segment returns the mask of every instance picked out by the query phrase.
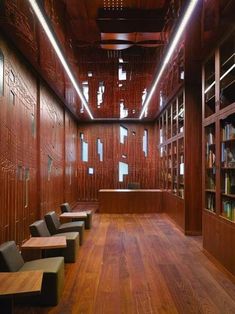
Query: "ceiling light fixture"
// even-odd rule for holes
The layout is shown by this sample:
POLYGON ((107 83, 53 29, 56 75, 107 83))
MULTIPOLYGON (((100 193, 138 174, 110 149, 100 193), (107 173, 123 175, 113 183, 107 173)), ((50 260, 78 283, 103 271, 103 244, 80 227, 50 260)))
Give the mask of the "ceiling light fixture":
POLYGON ((65 71, 70 79, 70 80, 76 91, 81 101, 89 115, 92 120, 94 119, 92 114, 87 103, 83 94, 81 91, 79 86, 74 76, 71 71, 69 66, 59 46, 55 37, 50 29, 50 28, 41 10, 36 1, 37 0, 28 0, 31 6, 39 21, 45 32, 57 55, 63 66, 65 71))
POLYGON ((140 114, 139 119, 142 119, 151 99, 154 92, 166 67, 179 41, 181 36, 185 30, 186 25, 190 18, 198 1, 199 0, 191 0, 187 8, 180 24, 175 34, 173 39, 170 42, 170 44, 165 55, 161 66, 159 70, 156 75, 153 85, 147 97, 140 114))

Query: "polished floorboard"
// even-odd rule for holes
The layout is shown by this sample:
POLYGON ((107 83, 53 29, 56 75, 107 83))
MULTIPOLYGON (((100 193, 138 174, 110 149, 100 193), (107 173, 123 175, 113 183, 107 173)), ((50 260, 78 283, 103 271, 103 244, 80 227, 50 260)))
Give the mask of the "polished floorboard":
POLYGON ((125 314, 138 313, 198 314, 203 313, 220 314, 235 313, 235 284, 231 277, 209 259, 202 251, 201 237, 191 237, 183 235, 168 218, 165 214, 145 214, 141 215, 129 214, 123 215, 95 214, 93 228, 90 230, 86 230, 85 241, 79 252, 77 263, 73 264, 66 264, 64 293, 58 306, 49 308, 15 306, 15 313, 25 314, 36 313, 65 314, 108 313, 112 314, 121 313, 125 314))

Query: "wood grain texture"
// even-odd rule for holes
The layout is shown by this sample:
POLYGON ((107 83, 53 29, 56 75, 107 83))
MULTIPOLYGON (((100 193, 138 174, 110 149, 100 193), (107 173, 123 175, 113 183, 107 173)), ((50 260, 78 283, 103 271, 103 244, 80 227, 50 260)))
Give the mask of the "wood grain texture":
POLYGON ((235 275, 235 228, 234 223, 221 218, 212 213, 210 213, 204 210, 203 213, 203 248, 207 251, 213 256, 232 273, 235 275))
POLYGON ((84 245, 80 248, 77 262, 66 266, 65 286, 61 301, 58 306, 51 308, 35 308, 24 306, 16 308, 16 314, 30 313, 43 314, 48 314, 113 313, 163 313, 168 314, 211 313, 215 314, 234 313, 235 309, 235 288, 234 281, 230 280, 228 275, 215 266, 203 253, 202 248, 201 237, 187 237, 172 224, 165 214, 118 214, 94 214, 94 227, 90 231, 86 232, 84 245))
POLYGON ((162 212, 162 196, 164 192, 160 190, 147 190, 99 190, 99 212, 102 213, 136 213, 162 212))
POLYGON ((25 242, 24 243, 21 247, 21 249, 27 250, 34 249, 47 249, 58 248, 62 248, 66 247, 66 237, 64 236, 53 237, 55 236, 51 237, 32 237, 25 242))
POLYGON ((24 64, 23 65, 2 38, 0 38, 0 44, 2 52, 4 55, 4 95, 0 97, 0 197, 0 241, 1 243, 10 239, 15 239, 17 243, 22 240, 27 238, 29 234, 28 226, 36 218, 37 214, 36 210, 37 204, 37 183, 36 181, 37 169, 36 113, 36 79, 24 64))
POLYGON ((60 213, 59 205, 65 201, 75 204, 77 199, 77 125, 69 113, 65 112, 60 103, 45 84, 42 84, 15 49, 1 37, 0 42, 1 49, 4 56, 4 94, 0 96, 0 218, 0 243, 10 240, 15 240, 18 245, 29 237, 29 225, 43 216, 45 212, 54 209, 60 213), (49 167, 48 160, 50 156, 52 162, 49 173, 49 167))
POLYGON ((40 208, 42 217, 46 212, 54 209, 58 210, 59 205, 65 200, 63 195, 64 191, 64 114, 62 108, 50 92, 42 84, 40 91, 40 125, 41 129, 40 136, 40 151, 41 171, 40 175, 41 181, 41 201, 40 208))
POLYGON ((74 120, 69 113, 65 112, 65 119, 64 123, 65 133, 65 146, 64 144, 65 152, 65 164, 64 193, 64 199, 72 206, 76 203, 77 199, 78 189, 78 172, 77 168, 78 152, 77 147, 78 147, 77 124, 74 120))
POLYGON ((196 235, 201 233, 202 229, 202 159, 202 133, 201 128, 202 122, 201 118, 202 114, 201 101, 201 60, 197 58, 201 52, 201 25, 201 19, 202 3, 198 3, 197 7, 194 13, 194 19, 192 19, 188 26, 188 31, 185 37, 185 130, 184 134, 185 160, 185 231, 186 234, 196 235))
POLYGON ((185 230, 185 213, 184 200, 181 198, 166 191, 163 194, 162 198, 162 202, 163 212, 164 212, 169 215, 170 218, 179 226, 182 231, 185 230))
POLYGON ((28 271, 16 272, 0 273, 0 296, 7 296, 22 295, 20 296, 27 295, 38 294, 41 292, 41 288, 43 276, 43 271, 38 270, 36 271, 28 271))
POLYGON ((133 123, 91 123, 87 124, 82 124, 78 125, 78 138, 81 132, 84 134, 84 140, 88 143, 89 157, 88 162, 81 162, 81 146, 78 142, 78 187, 79 201, 98 201, 98 189, 114 189, 127 188, 128 182, 139 182, 141 188, 146 189, 156 188, 156 165, 157 163, 155 154, 156 150, 155 145, 155 132, 154 125, 150 123, 141 124, 133 123), (118 177, 118 166, 119 160, 128 164, 128 175, 124 177, 124 182, 119 182, 118 177), (148 129, 148 155, 146 158, 142 149, 144 130, 148 129), (124 144, 120 143, 119 129, 121 125, 128 129, 128 135, 124 144), (97 140, 99 137, 103 145, 104 154, 103 161, 99 161, 97 150, 97 140), (94 175, 88 175, 88 167, 94 168, 94 175), (124 154, 127 158, 122 158, 124 154))

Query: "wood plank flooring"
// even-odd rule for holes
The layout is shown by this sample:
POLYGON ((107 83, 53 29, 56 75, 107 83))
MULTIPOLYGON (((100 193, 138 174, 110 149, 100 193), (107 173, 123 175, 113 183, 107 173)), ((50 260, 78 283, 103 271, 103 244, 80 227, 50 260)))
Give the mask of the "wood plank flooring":
POLYGON ((91 313, 114 314, 118 313, 129 314, 135 313, 144 314, 152 313, 171 314, 177 313, 190 314, 208 313, 213 314, 235 314, 235 284, 229 276, 209 260, 202 251, 201 242, 201 237, 185 237, 164 214, 123 215, 95 214, 93 228, 86 231, 84 244, 80 249, 77 264, 66 264, 65 286, 63 296, 58 306, 49 308, 25 307, 15 306, 15 314, 43 314, 47 313, 54 314, 87 314, 91 313))

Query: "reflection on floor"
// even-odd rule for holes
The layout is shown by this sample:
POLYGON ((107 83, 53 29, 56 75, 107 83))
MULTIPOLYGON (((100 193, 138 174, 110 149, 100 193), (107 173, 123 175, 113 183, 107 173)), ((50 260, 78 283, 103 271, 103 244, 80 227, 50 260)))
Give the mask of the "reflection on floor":
POLYGON ((135 313, 186 313, 213 313, 235 313, 235 286, 227 274, 217 267, 203 254, 201 244, 201 237, 185 237, 164 214, 123 215, 95 214, 93 228, 86 231, 84 245, 80 248, 77 264, 66 264, 66 276, 63 296, 58 306, 53 308, 20 307, 16 305, 16 313, 55 313, 59 314, 106 313, 122 313, 126 314, 135 313))

